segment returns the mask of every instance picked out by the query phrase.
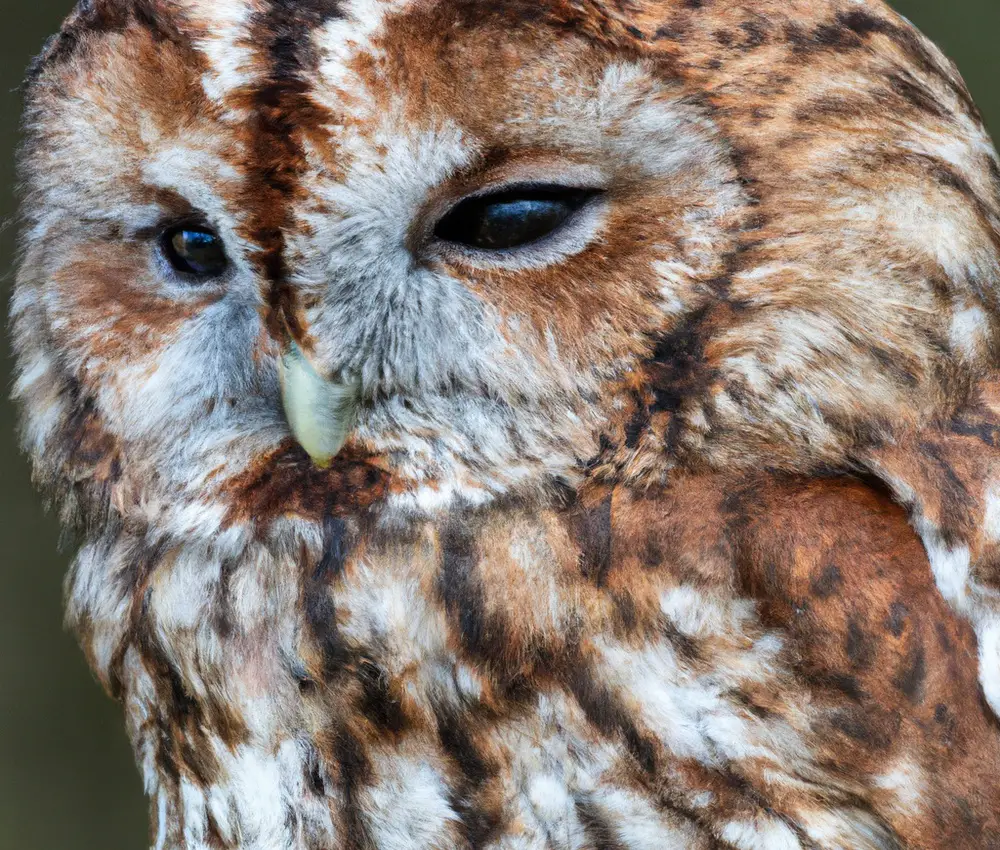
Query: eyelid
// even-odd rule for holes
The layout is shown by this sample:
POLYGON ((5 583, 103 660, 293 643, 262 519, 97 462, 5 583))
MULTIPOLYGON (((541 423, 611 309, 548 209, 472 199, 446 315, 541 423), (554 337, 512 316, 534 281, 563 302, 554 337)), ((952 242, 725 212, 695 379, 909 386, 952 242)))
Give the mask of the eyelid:
POLYGON ((487 200, 495 197, 500 198, 507 197, 512 201, 536 195, 551 194, 552 199, 562 199, 574 193, 584 193, 588 195, 602 194, 606 189, 585 184, 580 185, 543 181, 526 181, 514 183, 505 183, 483 187, 459 198, 439 212, 436 220, 441 221, 464 203, 487 200))
POLYGON ((552 157, 534 155, 521 159, 515 159, 473 174, 466 175, 461 181, 454 184, 453 189, 463 197, 468 197, 502 191, 506 188, 533 185, 548 185, 575 188, 607 189, 610 185, 610 179, 603 169, 589 163, 570 161, 558 156, 552 157))
POLYGON ((144 226, 135 230, 134 234, 137 239, 149 239, 154 240, 158 239, 167 232, 183 229, 201 230, 211 232, 221 237, 219 229, 213 226, 205 217, 198 215, 174 217, 162 219, 151 225, 144 226))

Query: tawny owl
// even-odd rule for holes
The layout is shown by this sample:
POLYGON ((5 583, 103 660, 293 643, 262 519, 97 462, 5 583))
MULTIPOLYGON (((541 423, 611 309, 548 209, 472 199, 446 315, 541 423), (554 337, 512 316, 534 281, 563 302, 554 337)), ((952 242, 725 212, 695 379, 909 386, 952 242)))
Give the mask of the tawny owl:
POLYGON ((83 0, 31 69, 23 160, 23 253, 12 312, 24 441, 38 480, 81 541, 67 584, 69 620, 102 684, 122 703, 152 809, 156 850, 411 850, 710 850, 985 848, 1000 846, 1000 337, 1000 164, 974 105, 952 64, 879 0, 83 0))

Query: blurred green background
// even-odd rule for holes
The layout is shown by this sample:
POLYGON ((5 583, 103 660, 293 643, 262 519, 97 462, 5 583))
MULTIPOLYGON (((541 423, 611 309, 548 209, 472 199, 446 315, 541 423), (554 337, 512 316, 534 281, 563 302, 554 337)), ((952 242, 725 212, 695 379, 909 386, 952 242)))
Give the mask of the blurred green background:
MULTIPOLYGON (((0 407, 0 768, 0 850, 137 850, 146 846, 146 808, 118 709, 93 681, 72 638, 61 630, 61 583, 68 555, 57 551, 58 530, 30 486, 28 466, 15 447, 13 412, 5 399, 10 377, 6 345, 2 368, 4 392, 0 407)), ((957 61, 990 126, 1000 129, 1000 65, 996 54, 1000 25, 1000 0, 899 0, 894 5, 933 38, 957 61)), ((3 0, 5 25, 0 26, 0 221, 9 223, 13 210, 13 156, 20 110, 18 86, 24 67, 72 6, 69 0, 3 0)), ((14 241, 13 227, 0 229, 0 258, 4 305, 9 293, 14 241)))

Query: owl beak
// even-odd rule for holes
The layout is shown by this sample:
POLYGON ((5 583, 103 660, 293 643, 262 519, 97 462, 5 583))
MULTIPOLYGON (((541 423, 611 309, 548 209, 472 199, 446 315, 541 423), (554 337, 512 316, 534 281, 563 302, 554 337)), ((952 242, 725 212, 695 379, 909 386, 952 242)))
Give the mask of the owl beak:
POLYGON ((286 417, 295 438, 318 466, 324 469, 341 450, 356 422, 357 410, 360 392, 357 383, 344 380, 329 380, 319 374, 294 340, 289 340, 280 362, 282 397, 286 417))

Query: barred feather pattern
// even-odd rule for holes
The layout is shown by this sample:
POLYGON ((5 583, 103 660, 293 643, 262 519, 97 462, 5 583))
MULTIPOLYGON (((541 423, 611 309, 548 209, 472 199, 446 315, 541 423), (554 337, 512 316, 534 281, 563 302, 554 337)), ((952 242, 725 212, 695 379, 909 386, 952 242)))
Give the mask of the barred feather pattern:
POLYGON ((101 683, 121 703, 151 804, 151 845, 158 850, 483 849, 496 850, 893 850, 1000 845, 1000 382, 997 378, 1000 164, 959 74, 934 46, 880 2, 849 0, 500 0, 87 0, 79 5, 30 70, 23 173, 23 253, 12 307, 23 442, 39 482, 81 544, 67 580, 68 619, 101 683), (603 191, 566 229, 523 252, 487 257, 445 249, 431 237, 435 220, 468 193, 521 181, 596 186, 603 191), (323 375, 348 375, 360 390, 357 424, 343 451, 322 470, 295 444, 282 411, 277 362, 289 335, 323 375), (172 276, 154 247, 165 222, 208 221, 227 243, 226 277, 198 286, 172 276))

